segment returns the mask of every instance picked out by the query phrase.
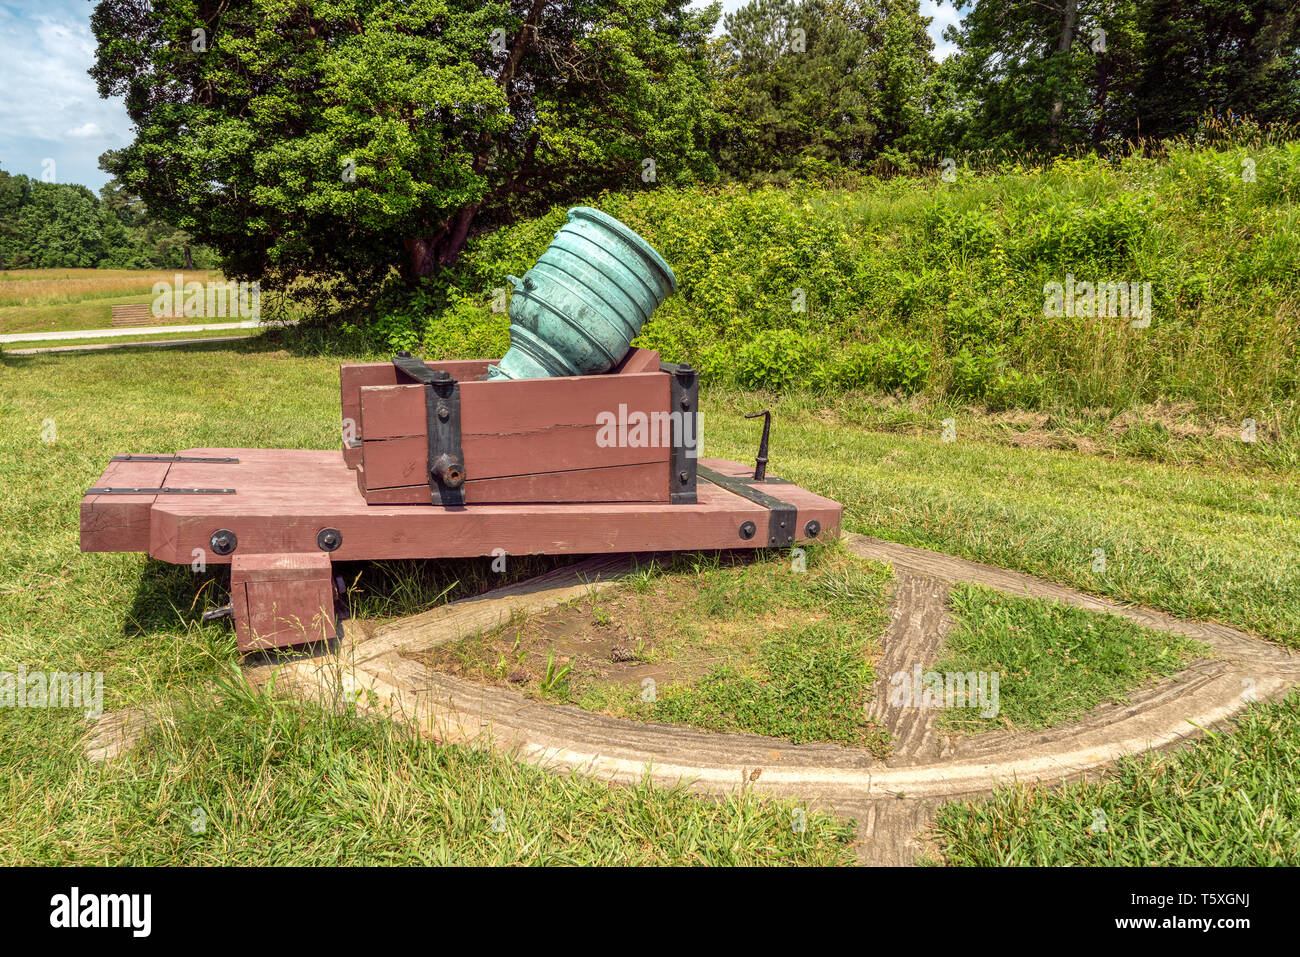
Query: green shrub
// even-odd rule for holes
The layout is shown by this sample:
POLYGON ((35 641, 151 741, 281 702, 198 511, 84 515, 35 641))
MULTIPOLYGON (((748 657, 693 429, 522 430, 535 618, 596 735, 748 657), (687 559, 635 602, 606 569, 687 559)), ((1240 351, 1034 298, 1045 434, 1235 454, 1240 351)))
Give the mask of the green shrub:
POLYGON ((920 391, 927 382, 931 371, 930 348, 924 343, 902 340, 892 337, 882 337, 874 342, 849 346, 839 356, 823 364, 818 383, 822 388, 844 389, 870 387, 889 392, 899 391, 908 394, 920 391))
POLYGON ((789 330, 771 330, 761 333, 740 349, 735 358, 735 379, 740 385, 749 388, 779 391, 802 387, 806 388, 812 383, 814 370, 825 347, 812 338, 789 330))

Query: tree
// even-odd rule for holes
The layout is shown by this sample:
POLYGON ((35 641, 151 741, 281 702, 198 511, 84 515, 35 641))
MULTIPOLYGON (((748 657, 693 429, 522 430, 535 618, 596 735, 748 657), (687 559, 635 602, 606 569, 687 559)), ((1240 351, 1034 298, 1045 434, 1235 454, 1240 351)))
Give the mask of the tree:
POLYGON ((357 289, 370 288, 397 264, 413 279, 454 263, 472 231, 611 186, 640 186, 646 159, 654 163, 654 183, 712 174, 707 145, 716 122, 708 102, 706 42, 718 9, 689 10, 686 0, 316 0, 288 4, 275 0, 154 0, 101 0, 91 18, 98 45, 94 74, 102 95, 123 94, 138 136, 109 167, 154 213, 218 250, 228 276, 286 284, 298 278, 347 281, 357 289))
POLYGON ((1153 0, 1143 5, 1141 28, 1144 39, 1141 67, 1125 132, 1132 136, 1161 137, 1188 132, 1206 113, 1250 115, 1258 122, 1300 122, 1300 5, 1293 0, 1153 0))
POLYGON ((959 47, 945 66, 956 90, 969 103, 970 113, 952 136, 953 145, 969 148, 994 148, 1054 151, 1090 142, 1109 93, 1101 103, 1091 83, 1099 67, 1123 43, 1108 27, 1128 0, 956 0, 957 9, 969 11, 958 26, 948 28, 944 36, 959 47))
POLYGON ((957 0, 957 8, 967 12, 961 24, 945 33, 960 49, 942 69, 967 111, 949 140, 956 146, 1056 151, 1087 145, 1098 148, 1141 137, 1165 137, 1191 133, 1205 113, 1251 115, 1261 122, 1300 121, 1300 6, 1293 0, 957 0))
POLYGON ((86 187, 73 184, 56 184, 31 179, 23 175, 13 175, 0 171, 0 264, 5 268, 88 268, 96 266, 103 257, 105 246, 98 201, 86 187))
POLYGON ((798 171, 830 167, 861 167, 887 153, 897 159, 913 146, 911 136, 924 103, 924 86, 933 69, 932 48, 916 0, 755 0, 726 17, 718 102, 729 123, 719 147, 721 161, 734 175, 784 178, 798 171))
POLYGON ((140 269, 157 268, 209 268, 216 263, 210 250, 194 246, 189 235, 152 217, 137 196, 133 196, 114 179, 102 188, 99 199, 83 185, 45 183, 0 170, 0 268, 88 268, 99 267, 140 269))

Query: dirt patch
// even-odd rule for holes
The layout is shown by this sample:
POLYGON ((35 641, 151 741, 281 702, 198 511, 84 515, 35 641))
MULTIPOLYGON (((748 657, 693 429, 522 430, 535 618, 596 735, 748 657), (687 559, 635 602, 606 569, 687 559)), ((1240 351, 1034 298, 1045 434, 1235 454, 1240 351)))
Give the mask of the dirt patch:
POLYGON ((857 560, 836 546, 819 546, 790 554, 775 552, 683 556, 643 574, 635 572, 622 584, 528 617, 518 616, 491 631, 406 653, 431 670, 515 690, 538 700, 618 716, 688 725, 702 730, 759 733, 795 742, 830 741, 885 753, 889 739, 865 709, 875 680, 872 668, 886 621, 890 576, 886 566, 857 560))
POLYGON ((412 656, 434 670, 500 685, 536 685, 568 667, 567 684, 594 682, 639 688, 646 677, 663 682, 697 677, 717 662, 718 656, 707 659, 663 658, 663 650, 647 620, 645 605, 635 595, 615 594, 569 603, 546 613, 522 618, 479 638, 412 656))

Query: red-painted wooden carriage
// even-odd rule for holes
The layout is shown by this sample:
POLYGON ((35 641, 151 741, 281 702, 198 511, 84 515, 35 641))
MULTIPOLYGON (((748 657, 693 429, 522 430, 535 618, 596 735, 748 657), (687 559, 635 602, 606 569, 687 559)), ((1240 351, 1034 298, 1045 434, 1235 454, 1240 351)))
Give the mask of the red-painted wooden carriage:
POLYGON ((698 385, 693 369, 661 362, 654 351, 634 349, 607 375, 483 381, 490 360, 426 363, 401 355, 392 362, 341 365, 343 451, 191 448, 172 455, 117 455, 81 502, 82 551, 143 551, 162 561, 180 564, 230 563, 231 610, 241 651, 331 638, 337 631, 334 561, 778 547, 837 534, 842 508, 835 502, 776 478, 754 479, 752 468, 732 461, 696 458, 698 385))

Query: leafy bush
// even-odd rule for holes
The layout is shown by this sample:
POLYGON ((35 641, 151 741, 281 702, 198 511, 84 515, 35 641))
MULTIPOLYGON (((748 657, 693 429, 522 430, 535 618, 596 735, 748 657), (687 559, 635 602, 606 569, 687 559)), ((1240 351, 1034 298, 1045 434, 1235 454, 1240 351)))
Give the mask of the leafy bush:
POLYGON ((925 386, 931 371, 930 349, 927 344, 884 336, 875 342, 850 346, 838 357, 824 364, 817 382, 824 388, 848 389, 869 386, 886 392, 900 391, 907 394, 918 392, 925 386))
MULTIPOLYGON (((1034 168, 1012 165, 942 183, 934 177, 865 178, 848 190, 798 183, 781 188, 656 189, 598 196, 588 201, 636 229, 673 266, 679 289, 654 314, 635 343, 659 351, 665 359, 695 364, 704 380, 775 389, 872 389, 943 394, 993 405, 1109 405, 1191 399, 1209 413, 1249 416, 1293 408, 1300 321, 1294 292, 1300 280, 1300 143, 1251 147, 1255 181, 1240 176, 1247 148, 1172 149, 1167 157, 1076 158, 1034 168), (1121 318, 1047 317, 1043 287, 1070 274, 1080 281, 1151 282, 1156 306, 1150 328, 1134 329, 1121 318)), ((395 294, 377 324, 383 337, 397 345, 417 334, 428 355, 480 356, 504 351, 506 317, 492 310, 493 292, 534 263, 566 217, 561 208, 475 239, 455 269, 435 277, 417 294, 395 294)))
POLYGON ((813 339, 790 330, 770 330, 760 334, 740 349, 735 359, 735 379, 743 387, 779 391, 811 385, 814 370, 825 347, 813 339))

